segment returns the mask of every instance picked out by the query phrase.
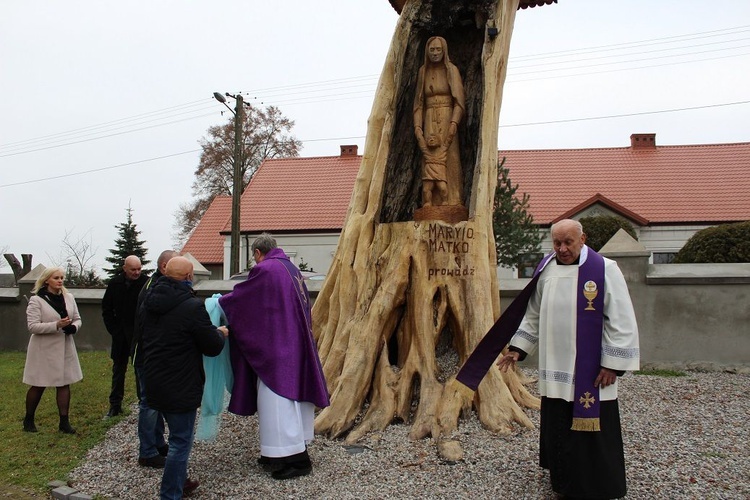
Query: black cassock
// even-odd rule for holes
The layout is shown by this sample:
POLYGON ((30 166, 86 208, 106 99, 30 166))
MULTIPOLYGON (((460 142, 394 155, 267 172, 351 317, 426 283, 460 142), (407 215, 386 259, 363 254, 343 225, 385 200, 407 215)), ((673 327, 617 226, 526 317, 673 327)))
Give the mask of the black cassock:
POLYGON ((542 397, 541 408, 540 443, 540 466, 549 470, 553 491, 566 497, 583 498, 618 498, 626 496, 626 484, 623 445, 617 400, 600 401, 600 418, 601 432, 571 431, 573 408, 573 403, 561 399, 542 397))

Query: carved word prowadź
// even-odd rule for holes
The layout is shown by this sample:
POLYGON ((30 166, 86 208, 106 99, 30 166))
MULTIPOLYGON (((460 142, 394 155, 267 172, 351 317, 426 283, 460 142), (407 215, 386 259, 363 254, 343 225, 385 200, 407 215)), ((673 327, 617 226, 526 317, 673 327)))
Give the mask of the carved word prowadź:
POLYGON ((428 235, 428 251, 435 253, 447 253, 454 254, 455 266, 445 267, 433 267, 428 270, 428 279, 439 276, 447 276, 459 278, 464 277, 473 276, 476 268, 467 266, 462 256, 469 253, 474 237, 474 232, 473 228, 456 228, 443 226, 439 224, 430 224, 428 235))

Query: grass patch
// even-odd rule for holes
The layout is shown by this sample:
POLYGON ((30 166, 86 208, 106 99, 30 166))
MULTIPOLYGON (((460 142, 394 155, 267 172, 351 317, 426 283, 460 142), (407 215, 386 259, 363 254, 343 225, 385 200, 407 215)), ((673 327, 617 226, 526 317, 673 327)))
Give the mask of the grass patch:
MULTIPOLYGON (((111 386, 111 361, 106 351, 79 352, 84 378, 81 382, 71 385, 70 422, 78 434, 68 435, 58 432, 59 419, 55 397, 55 387, 46 389, 36 413, 37 434, 22 432, 22 422, 25 412, 25 397, 29 386, 22 383, 26 352, 0 352, 0 385, 5 390, 0 402, 0 442, 4 443, 0 451, 0 497, 3 492, 24 491, 48 494, 47 483, 54 480, 67 481, 69 472, 81 463, 88 450, 103 440, 107 430, 123 418, 102 419, 109 407, 108 399, 111 386)), ((136 400, 132 366, 127 373, 123 408, 127 413, 129 405, 136 400)))
POLYGON ((661 369, 647 369, 634 372, 635 375, 647 375, 665 377, 680 377, 688 375, 684 372, 679 370, 661 369))

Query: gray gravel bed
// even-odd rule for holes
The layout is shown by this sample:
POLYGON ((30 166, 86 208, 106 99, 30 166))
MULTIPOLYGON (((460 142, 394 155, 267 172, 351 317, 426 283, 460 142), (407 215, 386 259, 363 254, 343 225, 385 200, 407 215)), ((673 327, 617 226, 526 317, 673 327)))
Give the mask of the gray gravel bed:
MULTIPOLYGON (((214 443, 196 442, 190 458, 189 475, 202 483, 191 498, 200 499, 236 498, 335 499, 430 498, 474 498, 543 499, 556 498, 549 485, 548 473, 538 467, 538 412, 526 410, 536 429, 516 429, 516 433, 502 438, 482 428, 475 416, 460 422, 456 437, 461 442, 466 458, 453 465, 440 460, 433 440, 409 441, 409 425, 397 424, 380 433, 371 433, 355 447, 347 447, 343 441, 317 437, 309 449, 315 468, 310 476, 276 482, 255 463, 259 453, 256 419, 225 414, 218 439, 214 443)), ((663 377, 628 374, 620 380, 620 403, 625 449, 629 499, 750 499, 750 374, 688 372, 685 377, 663 377)), ((162 471, 138 467, 137 409, 134 405, 130 414, 108 432, 106 439, 88 453, 85 463, 70 474, 73 486, 86 494, 109 498, 132 499, 157 498, 162 471)), ((536 378, 536 370, 524 369, 527 376, 536 378)))

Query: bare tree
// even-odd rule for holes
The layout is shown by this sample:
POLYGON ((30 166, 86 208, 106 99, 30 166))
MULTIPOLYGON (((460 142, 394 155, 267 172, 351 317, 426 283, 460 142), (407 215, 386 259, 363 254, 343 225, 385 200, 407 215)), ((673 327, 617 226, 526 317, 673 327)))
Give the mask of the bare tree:
POLYGON ((22 258, 23 264, 20 263, 14 254, 9 253, 5 253, 4 256, 13 271, 15 283, 17 284, 20 279, 31 271, 32 255, 30 254, 22 254, 22 258))
MULTIPOLYGON (((218 195, 231 195, 233 187, 234 159, 234 119, 223 125, 209 128, 207 134, 201 141, 202 152, 192 188, 194 199, 188 203, 181 204, 175 215, 176 219, 174 239, 181 247, 188 238, 213 200, 218 195)), ((283 116, 280 110, 273 106, 263 109, 246 104, 243 127, 243 148, 241 170, 243 182, 241 187, 243 191, 263 161, 270 158, 289 157, 297 157, 303 144, 289 133, 294 125, 293 121, 283 116)))
POLYGON ((66 285, 71 286, 101 286, 102 282, 96 272, 95 267, 92 262, 99 247, 93 247, 93 238, 90 229, 82 235, 78 236, 74 235, 72 230, 65 229, 65 234, 62 241, 60 253, 57 257, 47 256, 53 264, 66 269, 66 285))

